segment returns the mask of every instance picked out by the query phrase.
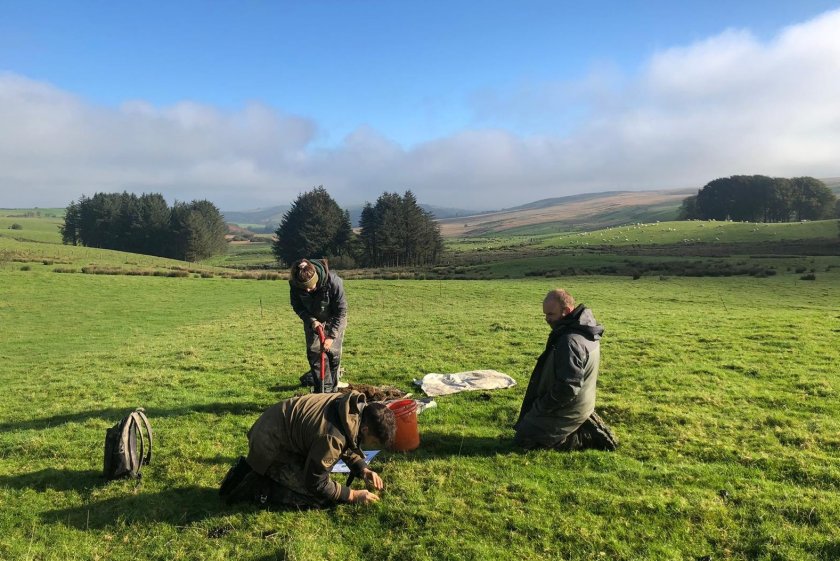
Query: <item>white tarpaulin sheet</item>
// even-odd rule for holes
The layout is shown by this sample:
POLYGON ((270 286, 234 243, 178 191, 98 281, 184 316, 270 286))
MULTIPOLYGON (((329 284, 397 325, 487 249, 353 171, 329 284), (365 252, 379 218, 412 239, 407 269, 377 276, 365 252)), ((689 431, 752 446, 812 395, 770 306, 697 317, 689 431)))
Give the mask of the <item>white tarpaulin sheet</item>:
POLYGON ((413 381, 429 396, 436 396, 447 395, 464 391, 487 390, 508 388, 516 385, 516 381, 508 375, 492 370, 475 370, 451 374, 429 373, 420 380, 413 381))

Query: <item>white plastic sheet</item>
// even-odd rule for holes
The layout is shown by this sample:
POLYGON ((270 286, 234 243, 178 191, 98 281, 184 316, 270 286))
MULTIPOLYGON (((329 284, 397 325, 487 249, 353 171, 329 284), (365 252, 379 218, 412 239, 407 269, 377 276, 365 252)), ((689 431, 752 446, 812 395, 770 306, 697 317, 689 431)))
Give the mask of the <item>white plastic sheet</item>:
POLYGON ((493 370, 474 370, 470 371, 450 374, 429 373, 420 380, 415 380, 414 383, 419 386, 428 396, 436 396, 447 395, 464 391, 503 389, 515 386, 517 382, 509 375, 493 370))

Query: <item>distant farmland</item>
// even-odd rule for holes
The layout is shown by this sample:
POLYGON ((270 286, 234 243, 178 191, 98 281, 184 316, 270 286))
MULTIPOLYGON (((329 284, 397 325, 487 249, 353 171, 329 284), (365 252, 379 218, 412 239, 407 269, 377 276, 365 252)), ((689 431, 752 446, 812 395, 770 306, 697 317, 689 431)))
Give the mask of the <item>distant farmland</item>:
POLYGON ((502 233, 513 234, 541 234, 583 229, 595 229, 635 222, 665 221, 675 219, 682 200, 696 193, 696 189, 681 190, 633 192, 622 192, 551 199, 508 210, 463 217, 440 220, 442 234, 446 237, 460 237, 502 233))

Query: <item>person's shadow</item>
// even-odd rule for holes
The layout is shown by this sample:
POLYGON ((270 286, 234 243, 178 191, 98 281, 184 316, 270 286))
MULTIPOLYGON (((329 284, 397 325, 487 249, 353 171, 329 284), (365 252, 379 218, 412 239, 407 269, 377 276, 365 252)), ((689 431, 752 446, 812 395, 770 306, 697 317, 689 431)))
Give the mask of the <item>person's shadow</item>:
POLYGON ((100 472, 92 470, 77 471, 64 469, 47 468, 38 471, 16 475, 10 475, 0 476, 0 487, 15 489, 31 489, 42 492, 47 490, 64 491, 76 491, 83 495, 88 495, 93 489, 102 485, 104 481, 100 472))
POLYGON ((59 523, 82 530, 105 528, 120 523, 134 523, 165 522, 177 525, 188 524, 229 511, 232 507, 225 505, 219 498, 218 489, 193 486, 173 488, 152 493, 140 492, 135 494, 128 491, 121 496, 100 500, 89 500, 96 490, 107 484, 100 472, 91 470, 75 470, 47 468, 33 472, 11 476, 0 476, 0 487, 15 489, 32 489, 38 491, 76 491, 85 499, 82 505, 44 512, 40 515, 44 521, 50 523, 59 523))
POLYGON ((223 504, 218 495, 218 489, 194 486, 167 489, 154 493, 125 494, 120 496, 96 501, 87 501, 82 505, 54 510, 42 513, 42 519, 47 523, 58 523, 81 530, 102 529, 118 524, 142 524, 161 522, 181 526, 191 524, 222 513, 230 508, 223 504))
MULTIPOLYGON (((464 435, 457 432, 450 433, 434 431, 420 431, 420 445, 416 450, 408 452, 406 457, 418 460, 424 460, 438 458, 449 458, 455 456, 473 457, 480 456, 491 456, 522 453, 524 450, 514 445, 512 436, 507 436, 500 434, 496 436, 480 436, 464 435)), ((392 455, 401 453, 391 451, 392 455)))
MULTIPOLYGON (((127 405, 125 407, 72 412, 41 418, 35 418, 17 421, 4 422, 0 423, 0 432, 20 430, 39 430, 51 428, 68 423, 82 423, 92 419, 99 419, 111 422, 117 422, 134 408, 127 405)), ((168 408, 147 408, 146 413, 152 422, 156 419, 178 417, 196 413, 210 413, 218 415, 226 414, 256 416, 272 403, 264 404, 247 402, 243 403, 227 403, 217 402, 215 403, 199 404, 168 408)))

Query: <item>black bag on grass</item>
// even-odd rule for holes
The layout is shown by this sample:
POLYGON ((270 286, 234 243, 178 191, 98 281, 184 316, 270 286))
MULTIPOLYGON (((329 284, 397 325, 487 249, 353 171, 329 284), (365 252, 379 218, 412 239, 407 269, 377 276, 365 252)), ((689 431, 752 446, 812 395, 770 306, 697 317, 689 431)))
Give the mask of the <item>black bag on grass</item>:
POLYGON ((150 424, 142 408, 138 408, 106 431, 103 476, 108 480, 123 478, 141 478, 141 465, 151 463, 153 435, 150 424), (143 429, 145 429, 147 444, 144 442, 143 429))

